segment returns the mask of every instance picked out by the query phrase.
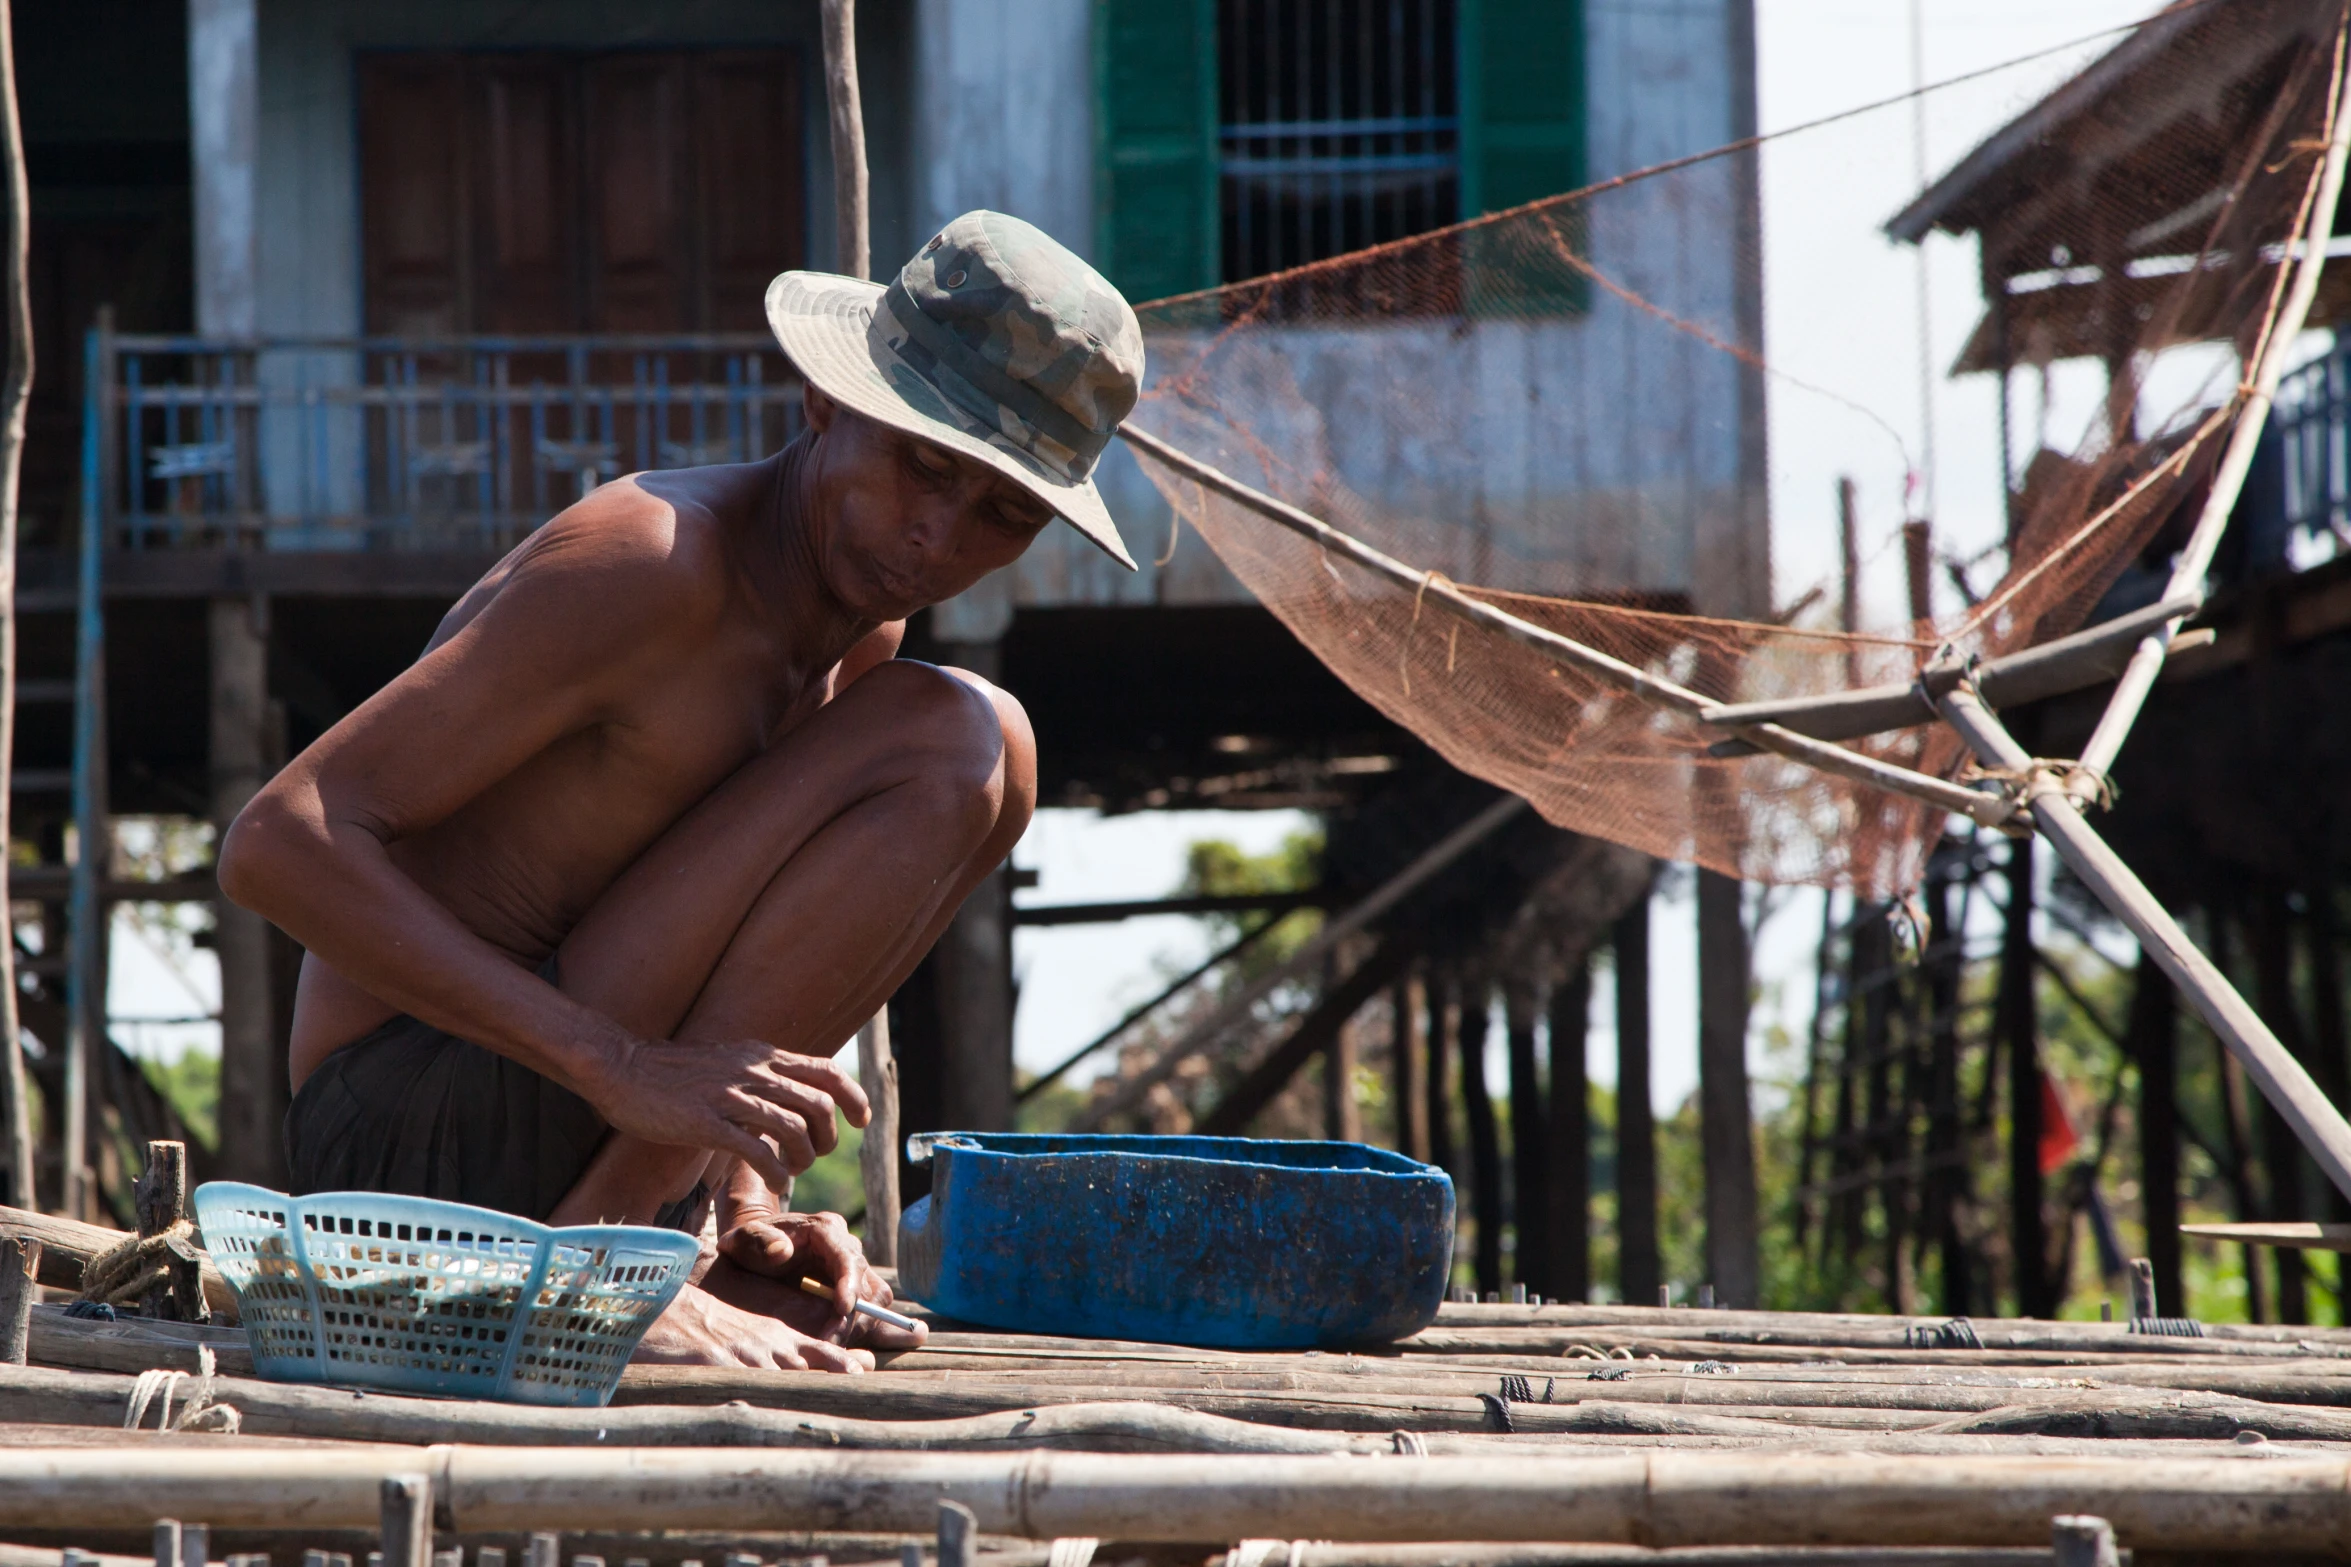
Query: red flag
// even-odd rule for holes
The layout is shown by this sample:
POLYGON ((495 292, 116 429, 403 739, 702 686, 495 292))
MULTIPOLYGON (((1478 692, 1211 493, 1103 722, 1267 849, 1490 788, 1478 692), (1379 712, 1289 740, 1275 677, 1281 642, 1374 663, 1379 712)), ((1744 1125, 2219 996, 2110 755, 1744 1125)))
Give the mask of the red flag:
POLYGON ((2044 1070, 2041 1075, 2041 1124, 2038 1154, 2039 1168, 2044 1177, 2053 1174, 2068 1162, 2079 1145, 2079 1137, 2073 1125, 2064 1100, 2051 1076, 2044 1070))

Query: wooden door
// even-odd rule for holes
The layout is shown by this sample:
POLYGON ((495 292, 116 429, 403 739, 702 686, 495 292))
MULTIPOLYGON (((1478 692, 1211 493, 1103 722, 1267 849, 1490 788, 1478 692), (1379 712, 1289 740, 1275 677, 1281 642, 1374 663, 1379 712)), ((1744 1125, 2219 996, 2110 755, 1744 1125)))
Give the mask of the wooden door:
POLYGON ((367 330, 378 333, 672 332, 759 329, 765 285, 775 273, 803 264, 804 196, 796 56, 787 50, 362 55, 360 62, 361 197, 367 330))

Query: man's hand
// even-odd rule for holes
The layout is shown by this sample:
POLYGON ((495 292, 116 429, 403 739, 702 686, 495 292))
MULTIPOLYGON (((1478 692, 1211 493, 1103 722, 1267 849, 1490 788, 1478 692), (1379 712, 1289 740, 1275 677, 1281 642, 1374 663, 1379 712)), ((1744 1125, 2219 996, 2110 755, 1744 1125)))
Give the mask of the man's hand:
POLYGON ((870 1120, 869 1102, 853 1078, 830 1060, 782 1051, 755 1039, 722 1043, 637 1041, 583 1093, 614 1129, 647 1142, 733 1154, 778 1189, 838 1144, 835 1106, 856 1127, 870 1120))
POLYGON ((917 1348, 927 1340, 927 1326, 910 1332, 855 1313, 840 1302, 863 1299, 887 1307, 895 1300, 889 1285, 872 1269, 841 1215, 781 1213, 744 1204, 736 1209, 718 1240, 719 1258, 706 1275, 705 1286, 734 1304, 779 1317, 829 1341, 892 1350, 917 1348), (804 1277, 826 1285, 830 1299, 820 1299, 799 1285, 804 1277))
POLYGON ((782 1370, 816 1370, 858 1375, 874 1367, 871 1352, 806 1334, 775 1318, 735 1306, 694 1285, 686 1285, 645 1335, 631 1357, 634 1363, 710 1365, 782 1370))

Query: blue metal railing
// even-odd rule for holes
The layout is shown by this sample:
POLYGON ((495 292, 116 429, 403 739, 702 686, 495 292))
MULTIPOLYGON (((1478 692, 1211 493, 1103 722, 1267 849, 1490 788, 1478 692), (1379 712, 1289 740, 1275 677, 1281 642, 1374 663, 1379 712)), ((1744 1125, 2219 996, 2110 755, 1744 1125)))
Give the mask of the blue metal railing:
POLYGON ((100 457, 95 481, 102 526, 112 548, 185 546, 298 549, 504 548, 601 482, 628 471, 754 460, 784 445, 799 429, 800 385, 773 341, 760 334, 248 339, 95 334, 85 413, 100 457))

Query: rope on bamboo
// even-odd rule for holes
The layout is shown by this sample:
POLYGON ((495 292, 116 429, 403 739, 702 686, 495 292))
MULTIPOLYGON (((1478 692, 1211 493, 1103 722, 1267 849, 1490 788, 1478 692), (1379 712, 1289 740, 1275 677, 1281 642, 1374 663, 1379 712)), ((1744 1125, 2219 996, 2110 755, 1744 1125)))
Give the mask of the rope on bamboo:
POLYGON ((1090 1567, 1100 1540, 1092 1537, 1062 1537, 1053 1539, 1049 1544, 1046 1567, 1090 1567))
POLYGON ((80 1299, 94 1303, 118 1306, 138 1303, 152 1287, 169 1282, 171 1261, 201 1262, 203 1254, 195 1239, 195 1224, 183 1219, 152 1235, 131 1235, 85 1263, 80 1299))
POLYGON ((140 1429, 150 1406, 160 1401, 154 1430, 201 1431, 235 1435, 241 1432, 241 1414, 235 1407, 214 1401, 217 1382, 215 1354, 209 1346, 198 1346, 199 1372, 177 1419, 173 1419, 172 1404, 177 1384, 192 1374, 174 1369, 149 1369, 138 1374, 130 1393, 122 1429, 140 1429))
POLYGON ((2206 1336, 2200 1320, 2190 1317, 2175 1318, 2167 1317, 2137 1317, 2130 1320, 2126 1331, 2131 1334, 2199 1338, 2206 1336))
POLYGON ((1389 1433, 1393 1452, 1396 1456, 1428 1457, 1428 1447, 1421 1433, 1405 1430, 1398 1430, 1389 1433))
POLYGON ((1904 1327, 1904 1348, 1981 1350, 1984 1346, 1968 1317, 1958 1316, 1943 1324, 1915 1324, 1904 1327))

